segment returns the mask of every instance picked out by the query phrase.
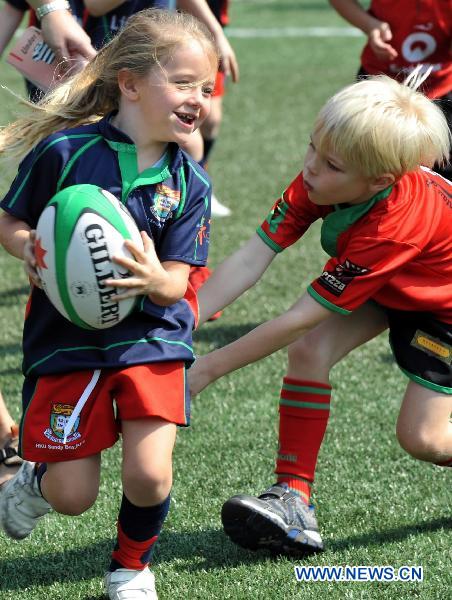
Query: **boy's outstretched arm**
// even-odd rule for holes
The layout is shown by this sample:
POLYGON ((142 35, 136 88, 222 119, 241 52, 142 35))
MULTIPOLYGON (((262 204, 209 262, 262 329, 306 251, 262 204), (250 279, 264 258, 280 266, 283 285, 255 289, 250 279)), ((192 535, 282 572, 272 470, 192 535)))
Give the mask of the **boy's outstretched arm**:
POLYGON ((259 236, 256 234, 237 251, 224 260, 215 270, 198 292, 198 299, 200 315, 199 325, 205 322, 214 314, 230 304, 258 281, 276 255, 274 251, 262 241, 259 236))
POLYGON ((261 359, 292 343, 303 334, 330 316, 332 312, 312 298, 309 294, 305 293, 286 313, 259 326, 244 336, 233 342, 198 359, 188 373, 190 390, 193 395, 199 392, 212 382, 224 375, 261 359))

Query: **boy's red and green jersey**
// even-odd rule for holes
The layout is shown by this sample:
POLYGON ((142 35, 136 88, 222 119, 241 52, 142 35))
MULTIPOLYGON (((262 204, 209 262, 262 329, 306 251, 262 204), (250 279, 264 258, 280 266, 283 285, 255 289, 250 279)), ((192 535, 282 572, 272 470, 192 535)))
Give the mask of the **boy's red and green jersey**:
POLYGON ((324 306, 339 313, 348 314, 371 298, 386 307, 399 310, 429 312, 441 321, 452 323, 452 184, 426 168, 404 175, 395 185, 381 192, 363 204, 353 205, 317 206, 310 201, 303 185, 303 174, 299 174, 275 204, 267 218, 257 231, 262 240, 277 253, 298 240, 315 220, 322 219, 321 236, 322 247, 331 257, 326 264, 321 275, 308 287, 309 294, 324 306))

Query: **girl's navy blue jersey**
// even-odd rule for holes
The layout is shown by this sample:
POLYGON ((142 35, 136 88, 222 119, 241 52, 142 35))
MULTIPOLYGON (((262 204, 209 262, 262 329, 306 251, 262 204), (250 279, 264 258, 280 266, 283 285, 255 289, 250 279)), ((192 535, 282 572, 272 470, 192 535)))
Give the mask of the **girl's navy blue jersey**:
POLYGON ((176 4, 175 0, 129 0, 101 17, 95 17, 88 14, 85 18, 84 29, 90 37, 93 47, 99 49, 104 45, 123 28, 129 17, 142 10, 149 8, 175 9, 176 4))
MULTIPOLYGON (((84 183, 95 184, 111 192, 127 206, 140 230, 145 230, 153 240, 160 261, 178 261, 193 265, 206 265, 209 237, 210 213, 210 181, 203 169, 175 144, 169 144, 166 156, 161 165, 138 173, 136 149, 130 138, 114 127, 107 116, 96 123, 54 133, 36 146, 22 162, 10 190, 1 203, 3 210, 34 228, 43 209, 56 192, 68 186, 84 183)), ((33 287, 25 321, 23 339, 24 357, 23 370, 25 374, 51 374, 93 368, 117 367, 163 361, 193 361, 192 338, 194 316, 187 301, 183 299, 168 307, 162 307, 143 297, 134 312, 116 326, 103 330, 86 330, 73 325, 54 308, 43 291, 33 287)))

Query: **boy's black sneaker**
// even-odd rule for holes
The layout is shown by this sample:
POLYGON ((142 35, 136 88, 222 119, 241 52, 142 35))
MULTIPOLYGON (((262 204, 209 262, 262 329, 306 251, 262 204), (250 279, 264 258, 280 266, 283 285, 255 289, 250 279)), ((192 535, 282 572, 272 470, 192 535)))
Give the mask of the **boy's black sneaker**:
POLYGON ((314 511, 314 507, 305 503, 297 494, 289 490, 287 484, 279 483, 272 486, 259 496, 240 495, 234 496, 225 502, 222 508, 221 516, 224 529, 233 542, 249 550, 267 549, 276 554, 283 554, 293 556, 301 556, 322 551, 324 547, 319 531, 314 511))

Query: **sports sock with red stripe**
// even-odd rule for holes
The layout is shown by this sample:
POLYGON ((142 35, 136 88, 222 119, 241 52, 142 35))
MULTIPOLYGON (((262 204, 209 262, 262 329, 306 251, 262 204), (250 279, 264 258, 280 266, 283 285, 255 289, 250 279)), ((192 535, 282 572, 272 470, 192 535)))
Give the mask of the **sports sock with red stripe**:
POLYGON ((326 429, 330 411, 331 385, 323 383, 284 377, 281 393, 279 409, 280 418, 279 429, 279 447, 275 470, 278 482, 286 482, 290 489, 299 494, 305 502, 309 503, 312 484, 314 480, 317 459, 326 429))
POLYGON ((118 533, 116 545, 112 555, 109 571, 114 571, 121 568, 143 570, 150 562, 153 550, 168 512, 170 503, 170 496, 160 504, 148 507, 138 507, 131 503, 123 493, 122 502, 118 518, 117 529, 118 533))

